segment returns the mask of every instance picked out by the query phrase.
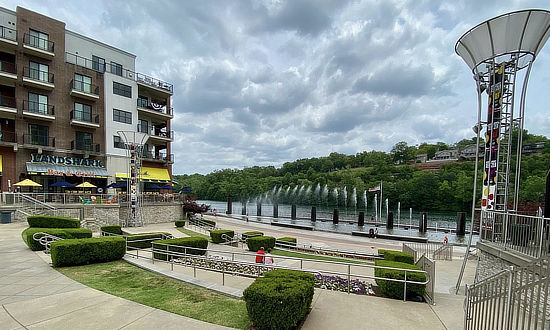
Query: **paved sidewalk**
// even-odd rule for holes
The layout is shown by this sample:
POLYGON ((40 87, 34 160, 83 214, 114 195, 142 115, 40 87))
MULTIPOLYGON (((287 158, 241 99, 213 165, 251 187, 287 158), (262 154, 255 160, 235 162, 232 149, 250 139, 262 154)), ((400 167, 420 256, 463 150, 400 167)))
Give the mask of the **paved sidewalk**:
POLYGON ((174 314, 136 303, 89 288, 59 273, 47 263, 48 257, 41 252, 32 252, 23 242, 20 233, 26 227, 26 223, 0 224, 0 304, 0 329, 8 329, 149 329, 155 328, 164 329, 229 329, 223 327, 174 314))

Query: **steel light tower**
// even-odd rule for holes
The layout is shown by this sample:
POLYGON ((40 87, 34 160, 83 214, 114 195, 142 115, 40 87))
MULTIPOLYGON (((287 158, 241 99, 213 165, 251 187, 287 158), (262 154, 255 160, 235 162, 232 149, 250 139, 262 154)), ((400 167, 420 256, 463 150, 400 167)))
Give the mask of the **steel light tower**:
MULTIPOLYGON (((477 120, 474 130, 477 134, 476 161, 481 148, 483 155, 483 183, 481 199, 480 239, 501 239, 494 234, 506 232, 509 215, 517 213, 521 166, 522 136, 524 121, 525 103, 527 84, 534 60, 550 36, 550 12, 545 10, 522 10, 501 15, 477 25, 460 37, 455 46, 455 51, 466 63, 472 71, 476 83, 478 103, 477 120), (487 104, 487 111, 481 111, 487 104), (518 132, 516 138, 512 132, 518 132), (483 140, 479 137, 483 133, 483 140)), ((458 291, 472 240, 475 206, 480 196, 476 196, 477 186, 478 160, 475 165, 474 186, 471 214, 472 218, 472 225, 462 268, 456 287, 458 291)))
POLYGON ((129 158, 128 167, 128 180, 127 185, 128 207, 128 213, 123 226, 143 226, 142 212, 141 210, 142 198, 140 183, 141 179, 141 163, 144 150, 144 146, 150 136, 145 133, 133 131, 117 131, 118 134, 124 142, 125 149, 129 158))

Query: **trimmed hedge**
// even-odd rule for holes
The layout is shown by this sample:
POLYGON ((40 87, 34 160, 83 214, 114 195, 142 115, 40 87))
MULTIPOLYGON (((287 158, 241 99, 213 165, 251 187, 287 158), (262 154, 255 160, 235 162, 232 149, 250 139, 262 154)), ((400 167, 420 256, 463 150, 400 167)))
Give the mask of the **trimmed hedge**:
POLYGON ((276 239, 274 237, 268 236, 259 236, 257 237, 253 237, 249 238, 246 242, 249 250, 255 252, 259 250, 262 246, 266 250, 269 248, 274 248, 276 239))
POLYGON ((285 245, 283 246, 296 246, 297 244, 297 239, 292 237, 281 237, 283 238, 279 238, 275 241, 283 242, 281 243, 285 245))
POLYGON ((245 240, 251 237, 261 236, 265 235, 261 232, 259 231, 252 231, 248 232, 244 232, 242 235, 243 240, 245 240))
MULTIPOLYGON (((399 299, 403 299, 404 283, 375 279, 376 282, 381 292, 390 298, 399 299)), ((409 269, 416 270, 422 270, 420 267, 406 263, 384 260, 376 260, 374 265, 378 266, 409 269)), ((378 277, 398 279, 404 280, 404 271, 393 270, 389 269, 383 269, 375 268, 375 276, 378 277)), ((407 284, 407 297, 418 296, 423 296, 425 291, 425 285, 415 284, 407 284)), ((412 273, 407 273, 407 280, 419 282, 426 282, 426 277, 424 273, 412 273)))
POLYGON ((28 216, 27 220, 29 227, 36 228, 80 228, 80 220, 72 218, 66 217, 53 216, 41 215, 35 216, 28 216))
POLYGON ((53 267, 71 266, 105 262, 122 259, 126 251, 125 242, 123 237, 114 236, 114 237, 89 238, 81 239, 69 239, 53 242, 51 245, 51 259, 53 267))
POLYGON ((220 229, 222 230, 215 230, 210 232, 211 239, 213 243, 222 243, 226 242, 221 236, 224 234, 232 238, 233 236, 234 238, 234 231, 232 230, 226 230, 220 229))
POLYGON ((216 222, 211 220, 209 220, 202 218, 204 219, 197 219, 200 220, 202 222, 207 224, 213 227, 217 226, 216 225, 216 222))
POLYGON ((310 282, 313 284, 315 283, 315 277, 313 274, 304 272, 303 271, 293 270, 280 269, 276 269, 264 273, 263 276, 266 278, 283 278, 287 279, 300 280, 310 282))
POLYGON ((255 326, 260 329, 290 329, 296 326, 307 314, 310 308, 314 292, 314 286, 313 282, 280 276, 282 277, 277 277, 257 278, 243 293, 243 297, 246 303, 248 313, 255 326))
POLYGON ((379 255, 382 255, 386 261, 393 261, 405 263, 409 264, 414 265, 414 258, 411 254, 404 252, 392 250, 388 250, 380 249, 378 251, 379 255))
MULTIPOLYGON (((208 245, 208 240, 204 238, 200 237, 186 237, 184 238, 179 238, 163 240, 157 240, 152 242, 153 249, 158 249, 168 251, 178 252, 191 254, 196 255, 203 255, 207 252, 205 250, 201 250, 189 249, 189 247, 194 248, 207 249, 208 245), (163 244, 176 245, 178 246, 168 246, 163 244)), ((173 257, 165 254, 159 253, 153 253, 153 258, 166 261, 170 261, 173 257)))
POLYGON ((64 239, 92 238, 92 232, 90 229, 80 228, 31 228, 29 227, 21 233, 23 240, 29 248, 33 251, 40 251, 46 249, 39 242, 34 240, 32 236, 36 233, 41 232, 47 233, 64 239))
POLYGON ((142 233, 136 234, 126 235, 127 246, 133 248, 143 249, 144 248, 151 248, 153 241, 161 239, 172 234, 165 232, 154 232, 152 233, 142 233))
POLYGON ((185 225, 185 220, 176 220, 175 222, 175 226, 178 227, 184 227, 185 225))
POLYGON ((120 225, 108 225, 100 227, 100 231, 102 232, 114 234, 119 235, 123 235, 123 233, 120 225))

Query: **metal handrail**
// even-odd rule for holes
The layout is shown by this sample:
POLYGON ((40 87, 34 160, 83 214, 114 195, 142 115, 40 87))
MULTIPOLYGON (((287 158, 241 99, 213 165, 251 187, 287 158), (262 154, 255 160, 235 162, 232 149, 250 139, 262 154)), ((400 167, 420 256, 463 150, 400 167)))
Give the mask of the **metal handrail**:
POLYGON ((54 74, 49 72, 38 70, 40 69, 35 69, 27 67, 23 67, 23 77, 42 82, 54 84, 54 74))
POLYGON ((50 52, 54 52, 54 42, 47 39, 41 38, 37 36, 33 36, 27 33, 25 33, 23 37, 23 43, 26 45, 36 48, 44 50, 50 52), (40 46, 40 42, 43 42, 45 46, 44 47, 40 46))
POLYGON ((0 38, 9 39, 7 40, 16 41, 17 39, 17 31, 14 29, 8 27, 2 26, 0 26, 0 38))
POLYGON ((23 101, 23 111, 43 115, 55 116, 55 109, 54 105, 50 105, 46 103, 42 103, 34 101, 24 100, 23 101))
POLYGON ((81 81, 75 81, 73 78, 70 82, 70 89, 78 91, 83 93, 92 94, 98 96, 99 96, 99 86, 88 83, 81 81), (87 86, 90 88, 85 88, 87 86))
POLYGON ((38 232, 33 234, 33 240, 38 241, 39 243, 45 247, 45 253, 49 255, 50 251, 51 243, 57 241, 62 240, 64 239, 47 233, 42 232, 38 232), (43 235, 39 237, 38 235, 43 235))
POLYGON ((70 120, 82 121, 83 122, 94 123, 99 124, 99 115, 97 114, 89 113, 89 118, 85 118, 85 112, 83 111, 71 110, 70 115, 70 120))
POLYGON ((17 64, 13 62, 9 62, 4 60, 0 60, 0 71, 3 72, 14 74, 17 74, 16 65, 17 64))
POLYGON ((0 106, 8 107, 13 108, 17 108, 17 104, 16 99, 14 96, 9 96, 1 95, 0 98, 0 106))

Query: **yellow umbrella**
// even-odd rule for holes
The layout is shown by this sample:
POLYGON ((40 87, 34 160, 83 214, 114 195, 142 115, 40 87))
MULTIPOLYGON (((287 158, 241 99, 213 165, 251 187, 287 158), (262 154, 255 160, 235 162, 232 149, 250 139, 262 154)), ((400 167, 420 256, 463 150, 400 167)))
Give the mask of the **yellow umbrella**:
POLYGON ((41 187, 42 185, 33 181, 29 179, 26 179, 14 184, 14 186, 27 187, 41 187))
POLYGON ((76 185, 76 187, 81 188, 96 188, 96 186, 88 182, 84 182, 78 185, 76 185))

